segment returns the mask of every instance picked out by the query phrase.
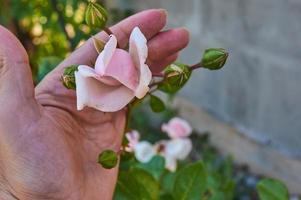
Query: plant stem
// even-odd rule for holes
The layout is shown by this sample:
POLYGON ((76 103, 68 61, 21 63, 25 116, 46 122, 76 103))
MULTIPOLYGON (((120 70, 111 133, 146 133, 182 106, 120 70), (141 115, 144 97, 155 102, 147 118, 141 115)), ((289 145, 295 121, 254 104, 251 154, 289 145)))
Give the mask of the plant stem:
POLYGON ((152 76, 155 77, 164 77, 164 74, 162 73, 152 73, 152 76))
POLYGON ((109 29, 111 28, 106 27, 105 26, 103 30, 109 35, 112 35, 114 33, 109 29))
POLYGON ((164 78, 163 80, 151 83, 149 86, 151 88, 155 86, 159 85, 159 84, 164 82, 164 78))
MULTIPOLYGON (((109 36, 112 35, 113 35, 113 33, 110 28, 106 27, 103 28, 103 29, 109 36)), ((117 48, 120 48, 120 46, 118 42, 117 43, 117 48)))
POLYGON ((192 71, 196 69, 201 68, 203 67, 201 63, 198 63, 189 67, 190 71, 192 71))

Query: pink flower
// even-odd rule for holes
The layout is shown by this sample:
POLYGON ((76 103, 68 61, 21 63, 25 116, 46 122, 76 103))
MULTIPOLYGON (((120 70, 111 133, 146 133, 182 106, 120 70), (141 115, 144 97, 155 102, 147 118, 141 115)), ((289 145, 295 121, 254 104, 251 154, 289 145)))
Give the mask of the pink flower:
POLYGON ((140 138, 140 135, 138 131, 134 130, 132 130, 132 131, 125 134, 126 139, 127 137, 128 143, 129 141, 127 148, 126 146, 126 151, 131 152, 133 152, 135 147, 138 143, 140 138))
POLYGON ((188 138, 179 138, 175 139, 167 140, 162 140, 158 142, 154 145, 157 152, 157 153, 165 158, 165 168, 173 172, 176 171, 177 167, 177 161, 186 159, 192 149, 192 143, 190 139, 188 138))
POLYGON ((147 141, 142 141, 138 143, 137 143, 134 149, 135 156, 138 161, 142 163, 146 163, 150 161, 156 154, 156 153, 155 149, 153 145, 147 141))
POLYGON ((167 124, 163 124, 161 130, 162 128, 162 131, 167 133, 169 137, 174 139, 177 138, 182 138, 187 137, 191 134, 192 130, 191 126, 188 123, 188 122, 180 118, 176 117, 174 118, 172 118, 167 124))
POLYGON ((148 86, 152 78, 151 72, 149 68, 145 63, 148 55, 147 40, 138 27, 135 27, 130 35, 129 48, 129 52, 117 48, 117 40, 115 36, 111 35, 109 40, 105 46, 103 51, 99 54, 95 64, 95 69, 85 65, 80 65, 77 72, 75 73, 76 83, 77 105, 77 109, 81 110, 86 106, 91 107, 104 112, 114 112, 122 109, 135 97, 142 99, 149 90, 148 86))

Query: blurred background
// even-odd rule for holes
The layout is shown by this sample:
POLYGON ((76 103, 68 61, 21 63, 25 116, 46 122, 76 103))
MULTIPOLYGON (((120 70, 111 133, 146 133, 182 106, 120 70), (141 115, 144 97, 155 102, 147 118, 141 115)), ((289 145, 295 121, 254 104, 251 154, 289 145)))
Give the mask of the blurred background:
MULTIPOLYGON (((245 162, 259 173, 265 173, 285 180, 296 193, 301 184, 301 92, 301 22, 301 0, 191 0, 104 0, 100 2, 110 10, 110 25, 138 11, 151 8, 165 8, 169 11, 168 27, 183 26, 191 32, 191 41, 189 47, 181 53, 180 60, 185 63, 194 64, 200 60, 203 50, 209 47, 221 47, 229 50, 230 56, 225 68, 217 72, 201 70, 194 74, 180 95, 182 99, 178 105, 183 106, 188 109, 181 109, 182 115, 187 116, 195 128, 217 134, 217 139, 222 139, 223 132, 208 126, 209 123, 224 127, 227 135, 232 138, 230 142, 224 142, 216 143, 220 149, 232 154, 239 161, 245 162), (208 123, 201 123, 208 115, 210 119, 208 123), (231 145, 237 145, 237 149, 229 149, 231 145)), ((72 51, 94 33, 84 22, 83 17, 87 1, 77 0, 0 0, 0 23, 11 30, 21 41, 29 53, 34 77, 36 83, 72 51)))

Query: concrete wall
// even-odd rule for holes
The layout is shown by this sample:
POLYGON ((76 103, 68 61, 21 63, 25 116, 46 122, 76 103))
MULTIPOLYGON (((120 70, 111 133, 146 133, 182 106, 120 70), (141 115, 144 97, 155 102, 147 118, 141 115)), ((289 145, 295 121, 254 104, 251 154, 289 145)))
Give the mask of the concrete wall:
POLYGON ((295 0, 160 0, 120 0, 123 4, 139 10, 162 7, 169 11, 169 27, 182 26, 189 28, 191 35, 191 42, 189 48, 182 53, 181 60, 192 64, 199 60, 204 49, 208 47, 224 47, 230 51, 230 60, 224 69, 218 72, 202 70, 194 74, 191 80, 181 95, 188 97, 193 103, 206 109, 220 119, 233 124, 244 134, 260 142, 264 143, 292 156, 301 158, 301 0, 295 0))

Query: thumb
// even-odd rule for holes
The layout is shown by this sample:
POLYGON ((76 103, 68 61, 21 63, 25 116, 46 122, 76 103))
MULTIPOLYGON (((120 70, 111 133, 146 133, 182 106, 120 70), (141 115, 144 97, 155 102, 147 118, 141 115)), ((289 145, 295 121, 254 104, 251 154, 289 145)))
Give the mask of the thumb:
POLYGON ((29 101, 34 101, 34 86, 30 69, 28 56, 24 48, 15 36, 10 32, 2 26, 0 24, 0 100, 1 110, 4 110, 6 108, 11 109, 13 106, 15 109, 21 106, 28 105, 29 101))

